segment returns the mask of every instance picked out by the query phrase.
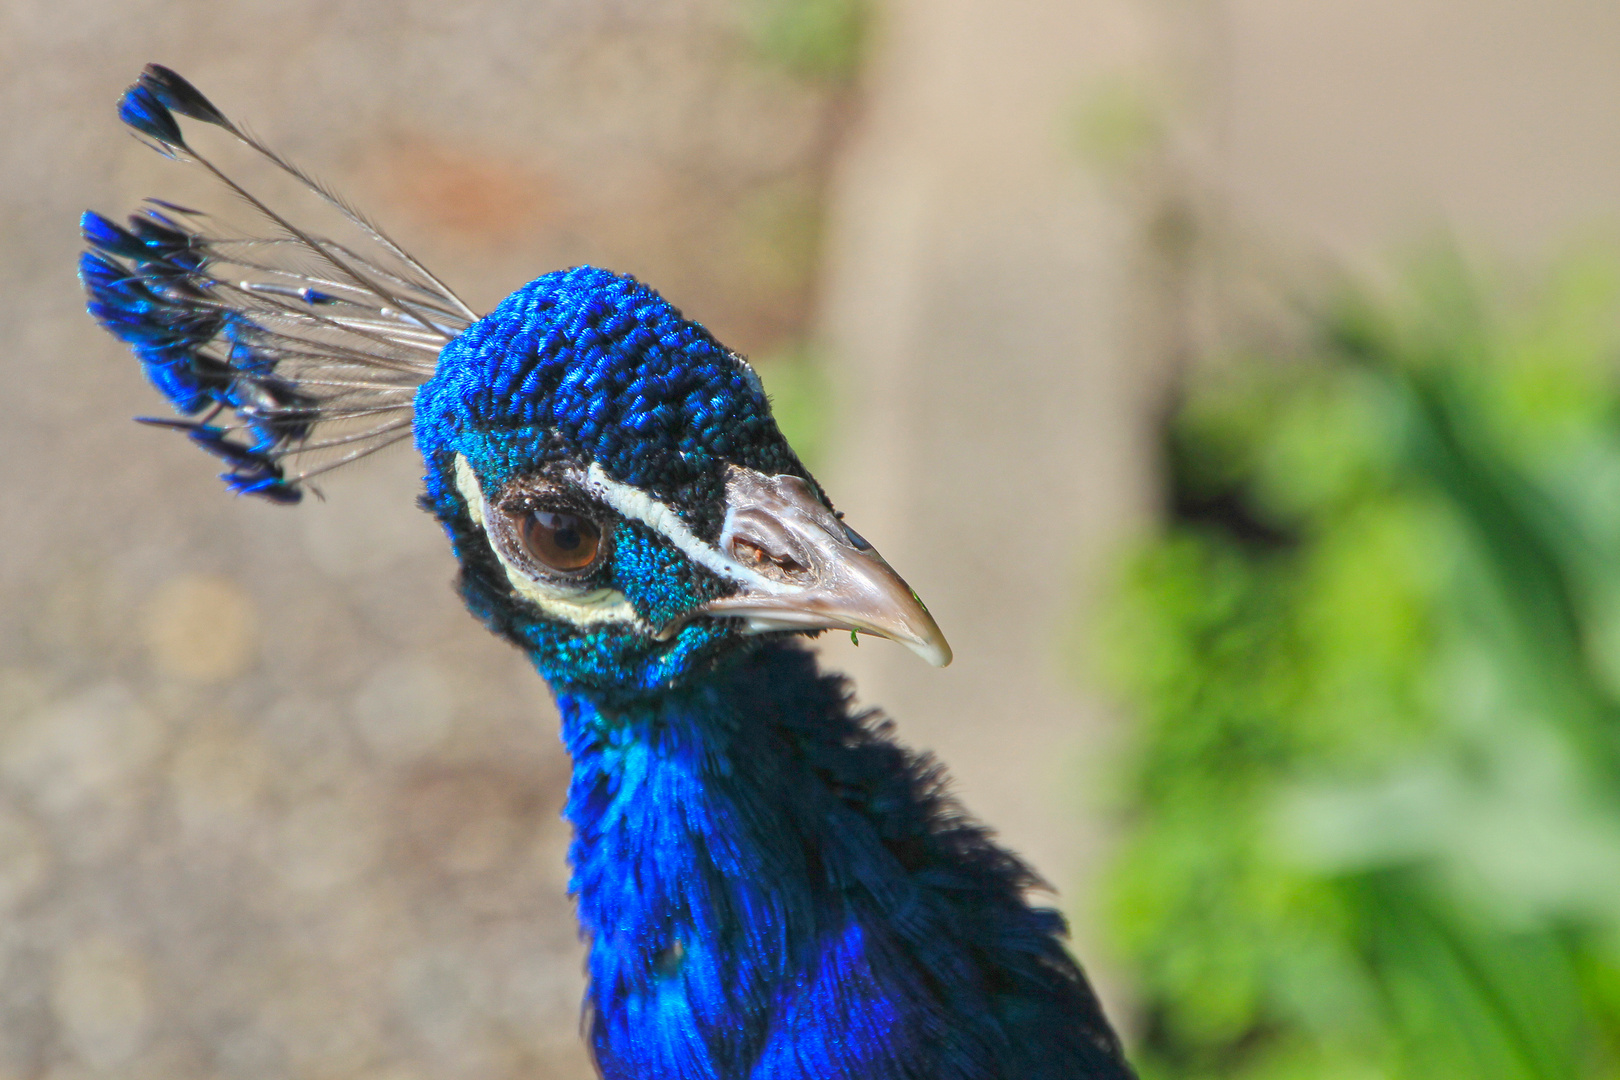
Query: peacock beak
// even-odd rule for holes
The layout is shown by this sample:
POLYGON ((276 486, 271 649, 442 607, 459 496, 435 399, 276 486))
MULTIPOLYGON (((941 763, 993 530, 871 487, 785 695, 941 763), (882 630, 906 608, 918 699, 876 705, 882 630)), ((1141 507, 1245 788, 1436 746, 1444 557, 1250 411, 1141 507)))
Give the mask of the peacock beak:
POLYGON ((938 668, 949 664, 953 656, 945 637, 920 599, 875 549, 831 512, 802 478, 789 475, 769 476, 733 465, 727 477, 727 512, 719 542, 721 553, 745 573, 737 575, 747 583, 740 593, 710 601, 698 609, 698 613, 742 619, 749 632, 832 629, 871 634, 895 640, 938 668))

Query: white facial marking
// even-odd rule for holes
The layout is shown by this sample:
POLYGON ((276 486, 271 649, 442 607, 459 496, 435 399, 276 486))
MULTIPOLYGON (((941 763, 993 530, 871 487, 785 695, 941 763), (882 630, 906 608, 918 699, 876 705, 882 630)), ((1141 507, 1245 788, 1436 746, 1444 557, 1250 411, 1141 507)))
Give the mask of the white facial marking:
MULTIPOLYGON (((517 593, 550 616, 577 625, 590 625, 610 623, 629 624, 644 632, 651 632, 621 591, 607 588, 584 591, 575 590, 536 578, 509 560, 496 544, 490 543, 491 547, 504 568, 507 578, 517 593)), ((489 510, 480 485, 470 465, 462 454, 455 458, 455 484, 468 505, 472 517, 488 538, 487 517, 489 510)))
POLYGON ((673 509, 639 489, 609 477, 599 464, 592 462, 581 485, 624 516, 641 522, 665 537, 693 561, 722 576, 746 586, 752 591, 783 595, 803 591, 800 587, 771 579, 737 562, 721 550, 700 540, 673 509))

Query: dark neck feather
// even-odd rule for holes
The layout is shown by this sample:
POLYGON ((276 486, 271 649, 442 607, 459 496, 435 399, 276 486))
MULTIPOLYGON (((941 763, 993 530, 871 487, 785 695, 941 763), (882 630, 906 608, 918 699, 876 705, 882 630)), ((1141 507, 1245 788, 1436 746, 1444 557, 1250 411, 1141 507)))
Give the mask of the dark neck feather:
POLYGON ((600 1066, 608 1080, 674 1077, 1125 1077, 1114 1038, 1083 978, 1058 941, 1064 929, 1057 913, 1028 906, 1022 895, 1034 879, 942 794, 939 769, 893 743, 886 726, 851 714, 842 678, 818 674, 813 656, 792 646, 770 645, 686 688, 628 706, 560 690, 563 736, 575 763, 567 814, 576 831, 571 854, 579 916, 591 943, 593 1037, 600 1066))

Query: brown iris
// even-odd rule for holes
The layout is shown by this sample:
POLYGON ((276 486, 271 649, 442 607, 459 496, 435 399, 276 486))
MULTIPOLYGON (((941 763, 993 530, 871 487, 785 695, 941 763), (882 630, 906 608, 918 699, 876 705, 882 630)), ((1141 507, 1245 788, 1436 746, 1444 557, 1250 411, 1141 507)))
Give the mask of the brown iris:
POLYGON ((519 527, 524 545, 529 554, 543 565, 559 571, 577 571, 588 567, 596 557, 601 545, 601 530, 596 523, 587 518, 564 512, 538 509, 529 512, 520 520, 519 527))

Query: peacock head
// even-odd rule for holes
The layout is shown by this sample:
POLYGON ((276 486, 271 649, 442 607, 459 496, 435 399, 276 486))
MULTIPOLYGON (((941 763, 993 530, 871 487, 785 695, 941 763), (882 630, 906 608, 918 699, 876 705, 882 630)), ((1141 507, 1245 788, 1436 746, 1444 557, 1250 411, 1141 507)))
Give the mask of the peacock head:
POLYGON ((493 629, 521 644, 552 684, 622 693, 667 688, 739 651, 763 635, 840 629, 892 638, 937 666, 950 662, 949 646, 923 604, 869 544, 843 522, 779 431, 759 379, 747 363, 643 284, 593 267, 546 274, 508 297, 443 348, 435 373, 415 394, 415 439, 427 465, 425 505, 444 524, 462 566, 461 591, 470 608, 493 629))
POLYGON ((176 72, 150 64, 119 102, 122 121, 166 157, 198 164, 273 227, 268 235, 241 234, 200 211, 153 199, 124 226, 87 212, 81 272, 94 318, 130 346, 182 418, 147 421, 178 430, 229 466, 223 478, 233 490, 283 503, 297 502, 315 477, 412 435, 427 464, 425 505, 445 526, 462 566, 461 591, 475 615, 525 648, 552 685, 633 694, 667 687, 767 634, 842 629, 893 638, 939 666, 950 661, 949 647, 921 602, 873 549, 842 522, 776 427, 760 382, 746 362, 635 280, 586 266, 549 274, 516 291, 483 318, 374 225, 241 128, 176 72), (299 225, 253 195, 190 142, 177 117, 221 130, 294 179, 358 234, 358 246, 299 225))

